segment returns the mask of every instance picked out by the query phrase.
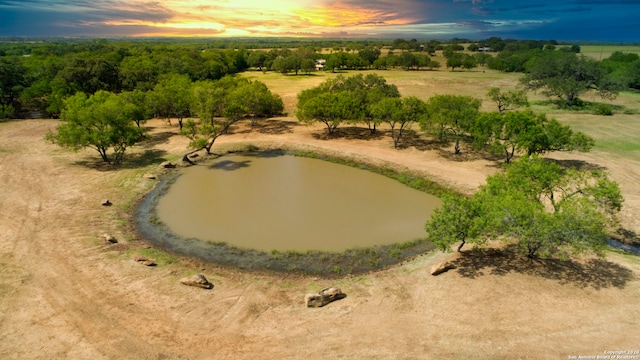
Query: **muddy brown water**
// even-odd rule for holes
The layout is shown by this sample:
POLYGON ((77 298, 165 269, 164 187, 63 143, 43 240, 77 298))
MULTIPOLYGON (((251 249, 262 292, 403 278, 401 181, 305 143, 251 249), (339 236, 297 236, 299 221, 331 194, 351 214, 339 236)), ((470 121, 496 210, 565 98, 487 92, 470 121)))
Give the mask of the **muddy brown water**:
POLYGON ((245 155, 231 154, 219 158, 211 163, 187 168, 158 202, 156 209, 158 218, 174 233, 184 238, 194 238, 214 242, 225 242, 233 246, 267 251, 306 250, 341 251, 351 248, 391 244, 425 237, 424 225, 434 209, 442 203, 439 198, 410 188, 394 180, 368 171, 315 159, 278 154, 245 155))

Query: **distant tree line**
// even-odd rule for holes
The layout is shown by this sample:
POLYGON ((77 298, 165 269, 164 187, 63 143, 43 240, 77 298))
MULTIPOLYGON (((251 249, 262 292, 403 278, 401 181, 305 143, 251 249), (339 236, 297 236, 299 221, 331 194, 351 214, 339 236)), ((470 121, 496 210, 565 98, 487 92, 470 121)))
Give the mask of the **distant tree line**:
POLYGON ((482 41, 455 38, 448 41, 407 39, 382 40, 308 39, 227 39, 205 40, 195 39, 111 40, 21 39, 5 39, 0 42, 0 118, 23 116, 31 110, 57 117, 61 114, 64 99, 80 92, 91 94, 101 90, 117 93, 136 90, 145 92, 154 88, 161 77, 170 74, 186 75, 191 81, 214 80, 252 68, 263 71, 275 71, 285 74, 308 74, 320 68, 326 71, 403 69, 408 71, 440 69, 443 65, 452 70, 481 67, 508 72, 521 72, 527 74, 523 83, 530 90, 540 90, 548 95, 560 98, 568 105, 579 105, 578 95, 592 88, 606 98, 614 97, 617 92, 628 88, 640 89, 640 59, 637 54, 617 52, 601 62, 582 56, 578 45, 560 46, 555 40, 512 40, 493 37, 482 41), (445 65, 434 59, 436 52, 441 52, 447 61, 445 65), (571 86, 564 86, 556 80, 570 78, 571 86), (324 60, 323 65, 316 62, 320 59, 324 60))

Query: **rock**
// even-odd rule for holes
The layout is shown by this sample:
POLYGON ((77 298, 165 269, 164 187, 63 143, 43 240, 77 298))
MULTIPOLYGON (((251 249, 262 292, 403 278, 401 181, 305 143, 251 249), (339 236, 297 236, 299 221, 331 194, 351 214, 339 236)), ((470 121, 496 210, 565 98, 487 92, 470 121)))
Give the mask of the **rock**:
POLYGON ((455 264, 449 261, 446 261, 439 264, 433 266, 431 270, 431 275, 436 276, 443 273, 448 271, 449 270, 456 268, 455 264))
POLYGON ((166 168, 174 168, 177 166, 169 161, 165 161, 160 164, 161 167, 166 168))
POLYGON ((148 259, 146 257, 136 254, 133 255, 133 260, 139 262, 143 261, 147 261, 148 259))
POLYGON ((152 260, 146 258, 140 255, 136 254, 134 256, 133 254, 133 259, 137 262, 142 264, 146 266, 156 266, 156 263, 152 260))
POLYGON ((108 242, 113 244, 118 243, 118 240, 113 236, 109 234, 104 234, 102 237, 108 242))
POLYGON ((198 287, 206 289, 211 289, 215 286, 214 285, 208 281, 204 275, 200 274, 196 274, 188 277, 183 278, 179 280, 180 282, 181 283, 185 285, 198 287))
POLYGON ((322 307, 334 301, 342 299, 346 297, 346 293, 345 295, 340 288, 333 287, 324 289, 317 294, 305 294, 305 303, 307 307, 312 307, 316 308, 318 307, 322 307))
POLYGON ((156 179, 156 175, 147 173, 143 175, 143 178, 152 180, 155 179, 156 179))
POLYGON ((101 205, 104 206, 111 206, 112 204, 109 199, 104 199, 101 201, 101 205))

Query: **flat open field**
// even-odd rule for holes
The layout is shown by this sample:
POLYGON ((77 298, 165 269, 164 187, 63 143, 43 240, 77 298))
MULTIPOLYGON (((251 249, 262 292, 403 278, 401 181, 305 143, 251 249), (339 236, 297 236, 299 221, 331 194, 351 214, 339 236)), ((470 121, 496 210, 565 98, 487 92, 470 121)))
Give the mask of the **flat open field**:
MULTIPOLYGON (((158 164, 164 160, 177 161, 186 150, 187 140, 177 134, 177 128, 155 119, 148 123, 151 139, 130 150, 124 167, 116 169, 100 164, 96 153, 89 150, 74 154, 42 141, 45 134, 58 123, 54 120, 0 121, 0 359, 295 359, 306 358, 381 359, 566 359, 570 355, 605 355, 605 351, 640 350, 640 257, 610 251, 604 259, 585 258, 570 262, 532 262, 513 254, 509 249, 481 254, 471 251, 460 254, 429 253, 381 272, 335 279, 242 271, 201 262, 151 248, 128 228, 132 206, 157 180, 142 179, 145 173, 162 174, 158 164), (319 309, 306 309, 302 301, 305 293, 339 285, 348 297, 319 309), (202 272, 216 287, 211 291, 180 285, 179 278, 202 272), (437 277, 430 276, 431 265, 453 258, 458 268, 437 277), (131 259, 136 253, 155 259, 158 266, 148 268, 131 259), (101 237, 105 232, 116 236, 118 244, 107 244, 101 237), (100 206, 103 198, 111 199, 113 207, 100 206)), ((452 160, 449 151, 416 145, 394 151, 389 137, 369 139, 349 134, 326 140, 321 126, 303 127, 292 117, 298 90, 322 82, 324 76, 284 77, 274 74, 251 73, 243 75, 262 80, 283 97, 290 116, 263 121, 253 130, 245 124, 234 128, 232 134, 220 138, 215 148, 235 147, 250 143, 261 147, 278 146, 337 153, 371 162, 412 169, 468 193, 481 184, 487 175, 499 170, 494 161, 472 156, 452 160)), ((607 144, 628 143, 631 148, 606 144, 587 154, 554 154, 555 158, 582 161, 607 168, 621 187, 626 200, 621 223, 629 232, 640 233, 640 187, 640 161, 633 141, 640 133, 637 114, 600 117, 557 111, 554 115, 607 144)), ((517 76, 482 71, 465 74, 438 71, 414 73, 382 73, 390 82, 397 83, 403 95, 429 96, 438 93, 460 93, 483 97, 490 86, 511 86, 517 82, 517 76)), ((636 94, 623 94, 614 102, 636 110, 640 109, 636 94)))
POLYGON ((590 56, 598 60, 601 60, 607 58, 616 51, 621 51, 627 53, 634 53, 640 55, 640 45, 581 45, 581 53, 587 56, 590 56))

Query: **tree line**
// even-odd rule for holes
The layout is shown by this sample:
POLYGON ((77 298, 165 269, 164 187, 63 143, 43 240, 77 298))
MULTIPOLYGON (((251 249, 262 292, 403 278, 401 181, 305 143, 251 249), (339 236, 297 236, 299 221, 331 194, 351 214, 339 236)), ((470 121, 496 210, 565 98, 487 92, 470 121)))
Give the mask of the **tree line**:
MULTIPOLYGON (((151 90, 144 92, 139 90, 127 91, 117 94, 103 90, 90 94, 78 92, 62 102, 61 121, 54 132, 48 132, 46 139, 60 146, 77 150, 88 148, 95 149, 106 163, 121 164, 127 148, 145 139, 142 124, 148 119, 155 116, 163 117, 171 124, 171 118, 177 118, 181 134, 191 139, 189 146, 193 151, 204 150, 209 153, 216 139, 227 132, 231 125, 245 118, 250 118, 252 126, 258 119, 282 113, 284 107, 281 98, 269 90, 265 84, 259 81, 250 81, 245 78, 226 76, 218 80, 201 80, 193 82, 187 75, 174 74, 161 77, 159 81, 151 90)), ((184 160, 189 161, 186 153, 184 160)))
POLYGON ((558 46, 556 41, 506 40, 495 38, 470 43, 466 48, 460 43, 468 39, 452 39, 447 43, 434 40, 423 41, 399 39, 391 40, 295 40, 287 39, 155 41, 112 40, 66 40, 0 41, 0 118, 12 118, 34 110, 55 117, 60 115, 64 99, 80 91, 90 95, 100 90, 116 93, 138 90, 145 92, 151 90, 163 75, 180 74, 188 76, 191 81, 214 80, 252 68, 289 74, 308 74, 319 68, 317 60, 325 60, 321 67, 325 71, 404 69, 408 71, 440 69, 444 65, 452 70, 482 67, 508 72, 523 72, 525 76, 524 85, 533 90, 542 89, 546 95, 562 98, 567 106, 581 105, 577 96, 589 89, 596 89, 602 96, 611 97, 620 90, 640 88, 640 58, 637 54, 617 52, 601 62, 579 55, 579 45, 558 46), (437 50, 447 59, 445 65, 434 59, 437 50), (566 78, 571 81, 567 84, 556 80, 566 78))
POLYGON ((452 141, 456 155, 461 152, 461 142, 467 142, 472 148, 486 150, 496 155, 503 156, 507 164, 517 153, 529 155, 542 154, 551 151, 588 151, 594 146, 594 140, 582 132, 578 132, 554 119, 549 119, 543 114, 537 114, 529 110, 519 110, 528 105, 525 90, 502 90, 498 88, 491 88, 487 95, 496 105, 498 111, 485 113, 480 112, 481 100, 473 97, 446 94, 433 96, 425 101, 414 97, 402 98, 396 86, 388 83, 383 77, 375 74, 359 74, 348 77, 340 75, 317 86, 303 91, 299 94, 296 114, 299 120, 305 124, 324 123, 328 135, 332 135, 341 124, 355 125, 366 125, 373 135, 378 126, 383 123, 389 126, 394 147, 399 147, 403 135, 415 125, 440 141, 452 141))

